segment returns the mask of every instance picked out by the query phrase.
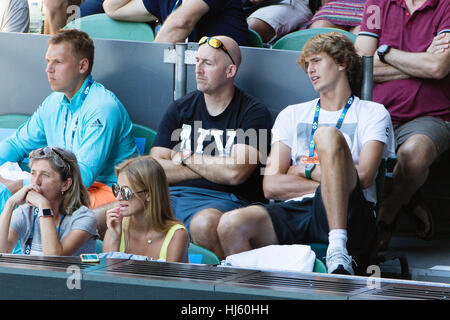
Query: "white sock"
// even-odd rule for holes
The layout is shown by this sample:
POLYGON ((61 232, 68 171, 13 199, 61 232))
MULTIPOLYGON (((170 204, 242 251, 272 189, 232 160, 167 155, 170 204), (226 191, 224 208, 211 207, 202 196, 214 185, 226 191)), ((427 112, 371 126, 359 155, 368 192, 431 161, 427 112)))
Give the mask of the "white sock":
POLYGON ((334 229, 329 232, 328 241, 329 239, 329 243, 328 250, 332 247, 342 247, 346 248, 347 238, 347 230, 345 229, 334 229))

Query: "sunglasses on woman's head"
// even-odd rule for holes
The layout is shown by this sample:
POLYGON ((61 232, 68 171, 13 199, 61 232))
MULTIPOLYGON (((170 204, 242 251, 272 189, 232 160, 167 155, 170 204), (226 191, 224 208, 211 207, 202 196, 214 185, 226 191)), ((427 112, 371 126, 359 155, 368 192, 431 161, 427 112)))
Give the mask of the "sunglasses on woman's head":
POLYGON ((216 49, 222 49, 230 58, 233 64, 235 64, 235 63, 229 52, 224 45, 219 39, 212 37, 203 36, 198 42, 199 46, 207 42, 209 46, 210 46, 216 49))
MULTIPOLYGON (((134 194, 132 190, 129 187, 125 186, 120 187, 119 185, 115 184, 112 185, 112 190, 114 197, 118 198, 117 197, 119 194, 120 193, 122 200, 123 200, 127 201, 132 199, 133 195, 134 194)), ((134 193, 136 193, 140 193, 148 191, 146 190, 142 190, 140 191, 134 193)))
POLYGON ((36 150, 32 152, 30 158, 37 159, 53 157, 54 159, 59 160, 59 163, 54 163, 61 167, 68 167, 70 170, 70 165, 68 161, 56 148, 51 147, 47 146, 36 150))

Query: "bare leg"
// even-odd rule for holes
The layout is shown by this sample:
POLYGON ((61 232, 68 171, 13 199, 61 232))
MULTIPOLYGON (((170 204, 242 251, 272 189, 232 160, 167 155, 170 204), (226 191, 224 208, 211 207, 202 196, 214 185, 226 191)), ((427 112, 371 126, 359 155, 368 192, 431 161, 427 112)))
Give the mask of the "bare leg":
POLYGON ((273 244, 279 244, 269 215, 266 209, 261 206, 251 206, 227 212, 221 218, 217 230, 221 245, 223 249, 225 257, 230 255, 273 244))
POLYGON ((190 225, 190 231, 192 238, 192 242, 208 249, 212 251, 217 255, 219 259, 223 259, 224 257, 223 251, 220 245, 217 233, 217 228, 220 219, 223 213, 216 209, 209 208, 199 211, 192 219, 190 225))
POLYGON ((310 25, 310 28, 332 28, 341 29, 349 32, 350 26, 340 25, 336 25, 326 20, 317 20, 310 25))
POLYGON ((315 132, 314 139, 320 161, 321 177, 321 189, 323 202, 327 213, 327 217, 330 230, 337 229, 346 229, 347 225, 347 216, 348 202, 351 193, 356 186, 357 179, 357 175, 350 151, 344 137, 340 131, 332 127, 321 127, 315 132))
POLYGON ((257 18, 248 18, 247 20, 249 27, 250 28, 258 33, 261 37, 263 42, 266 43, 270 41, 275 35, 275 30, 268 24, 264 21, 257 18))
POLYGON ((408 203, 414 193, 423 185, 427 178, 429 173, 429 168, 434 160, 437 156, 437 152, 434 144, 430 138, 424 135, 414 135, 405 141, 400 147, 397 152, 397 161, 393 171, 392 190, 383 201, 378 218, 390 225, 395 219, 401 207, 408 203))
POLYGON ((68 20, 68 14, 69 16, 68 7, 70 5, 80 5, 81 0, 44 0, 44 5, 46 9, 45 21, 44 28, 44 33, 49 34, 55 34, 58 30, 62 28, 67 24, 68 20))
POLYGON ((0 177, 0 183, 1 183, 6 186, 11 193, 12 194, 14 194, 23 187, 23 180, 11 180, 4 178, 1 175, 0 177))

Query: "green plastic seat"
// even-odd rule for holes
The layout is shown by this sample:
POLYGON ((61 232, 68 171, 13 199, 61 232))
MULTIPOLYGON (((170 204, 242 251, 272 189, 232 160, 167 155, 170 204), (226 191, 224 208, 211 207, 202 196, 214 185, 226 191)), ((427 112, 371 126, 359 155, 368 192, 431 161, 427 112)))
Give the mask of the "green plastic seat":
POLYGON ((356 35, 353 34, 344 30, 333 28, 313 28, 311 29, 301 30, 294 32, 288 34, 279 39, 272 47, 272 49, 280 49, 289 50, 302 51, 303 47, 310 38, 318 34, 326 33, 331 32, 339 32, 347 36, 354 42, 356 39, 356 35))
POLYGON ((327 269, 325 265, 321 260, 316 257, 315 263, 314 265, 313 272, 322 273, 327 273, 327 269))
POLYGON ((188 250, 188 254, 190 263, 204 264, 219 265, 220 261, 218 257, 211 251, 201 246, 197 245, 191 242, 188 250))
POLYGON ((263 42, 261 36, 255 31, 253 29, 249 28, 249 45, 250 47, 254 47, 263 48, 263 42))
POLYGON ((8 114, 6 115, 0 115, 0 128, 3 128, 16 129, 26 122, 30 117, 29 115, 13 114, 8 114))
POLYGON ((104 14, 96 14, 94 15, 86 16, 72 21, 65 26, 64 29, 77 29, 86 32, 90 37, 95 38, 138 41, 151 42, 154 40, 154 33, 152 28, 147 23, 139 22, 119 21, 111 18, 104 14))
POLYGON ((136 143, 138 148, 138 152, 140 156, 143 155, 148 155, 150 150, 152 146, 157 133, 156 131, 145 126, 137 124, 133 124, 132 131, 132 133, 135 138, 136 143))

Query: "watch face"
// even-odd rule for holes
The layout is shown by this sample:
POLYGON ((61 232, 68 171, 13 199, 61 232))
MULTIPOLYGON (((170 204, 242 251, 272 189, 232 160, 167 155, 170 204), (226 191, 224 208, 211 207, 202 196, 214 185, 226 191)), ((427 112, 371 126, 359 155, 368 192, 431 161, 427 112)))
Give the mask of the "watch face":
POLYGON ((43 209, 42 212, 43 216, 52 216, 52 214, 51 209, 43 209))
POLYGON ((378 50, 378 52, 383 53, 385 53, 388 48, 388 45, 386 44, 384 44, 380 46, 378 50))
POLYGON ((307 170, 311 170, 314 166, 314 164, 310 163, 309 163, 305 165, 305 167, 307 170))

